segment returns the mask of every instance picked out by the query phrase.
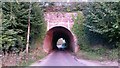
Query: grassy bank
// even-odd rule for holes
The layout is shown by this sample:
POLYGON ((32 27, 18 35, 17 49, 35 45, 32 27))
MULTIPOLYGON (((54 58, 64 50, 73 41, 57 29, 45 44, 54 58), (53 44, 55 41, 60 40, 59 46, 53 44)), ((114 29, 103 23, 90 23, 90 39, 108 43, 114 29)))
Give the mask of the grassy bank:
POLYGON ((35 49, 37 50, 33 50, 30 54, 29 52, 29 57, 25 60, 22 61, 22 63, 19 63, 18 66, 28 66, 37 61, 43 58, 47 55, 44 51, 41 50, 43 49, 35 49))
POLYGON ((41 49, 43 48, 39 48, 39 49, 32 50, 30 51, 28 56, 26 58, 26 53, 22 52, 21 52, 19 56, 15 54, 12 54, 8 55, 8 54, 2 57, 3 58, 2 61, 2 66, 28 66, 37 61, 45 57, 46 55, 46 53, 41 49))
POLYGON ((89 60, 104 61, 118 61, 118 49, 107 50, 101 49, 102 50, 98 49, 100 50, 93 50, 89 51, 81 50, 77 53, 77 57, 80 58, 86 59, 89 60))

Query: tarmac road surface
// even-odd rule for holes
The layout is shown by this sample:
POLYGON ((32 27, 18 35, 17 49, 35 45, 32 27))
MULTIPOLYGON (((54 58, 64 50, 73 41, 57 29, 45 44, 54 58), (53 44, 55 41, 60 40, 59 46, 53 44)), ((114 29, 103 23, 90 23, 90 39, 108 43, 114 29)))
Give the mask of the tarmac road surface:
POLYGON ((31 65, 32 66, 100 66, 97 64, 91 63, 83 60, 79 60, 69 52, 67 51, 55 51, 51 53, 46 57, 45 58, 43 61, 39 62, 37 62, 31 65))

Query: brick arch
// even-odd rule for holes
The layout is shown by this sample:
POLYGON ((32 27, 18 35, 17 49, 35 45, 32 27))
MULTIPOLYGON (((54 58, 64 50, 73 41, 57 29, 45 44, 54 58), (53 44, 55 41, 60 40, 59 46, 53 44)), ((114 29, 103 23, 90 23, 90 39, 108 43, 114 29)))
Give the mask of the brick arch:
POLYGON ((73 35, 71 31, 64 27, 60 26, 55 26, 57 27, 54 27, 48 30, 45 37, 43 45, 43 49, 46 50, 44 51, 48 53, 52 51, 57 50, 57 48, 56 44, 58 39, 60 38, 64 38, 67 44, 67 46, 66 50, 68 51, 75 52, 75 47, 76 49, 75 45, 76 47, 75 43, 75 40, 73 35))

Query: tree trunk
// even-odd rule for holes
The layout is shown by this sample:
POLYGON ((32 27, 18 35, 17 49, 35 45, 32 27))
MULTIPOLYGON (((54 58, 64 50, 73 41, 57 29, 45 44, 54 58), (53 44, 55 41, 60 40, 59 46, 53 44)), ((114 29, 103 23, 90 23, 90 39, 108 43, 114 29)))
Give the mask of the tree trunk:
POLYGON ((26 50, 27 55, 28 53, 29 44, 29 40, 30 30, 30 18, 28 21, 28 27, 27 38, 26 50))
POLYGON ((28 24, 28 28, 27 37, 26 50, 26 54, 28 55, 29 42, 30 29, 30 19, 31 7, 31 1, 29 7, 29 11, 28 24))

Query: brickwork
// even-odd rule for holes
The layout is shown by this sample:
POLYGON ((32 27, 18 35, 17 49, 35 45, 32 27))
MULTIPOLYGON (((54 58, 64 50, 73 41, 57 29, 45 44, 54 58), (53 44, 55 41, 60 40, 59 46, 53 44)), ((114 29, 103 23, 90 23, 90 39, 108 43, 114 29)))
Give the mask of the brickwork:
POLYGON ((70 30, 70 27, 71 29, 74 23, 73 18, 74 17, 78 16, 77 15, 77 13, 73 12, 69 13, 65 12, 46 12, 44 15, 45 19, 47 23, 47 30, 48 30, 54 27, 58 26, 62 26, 70 30))

